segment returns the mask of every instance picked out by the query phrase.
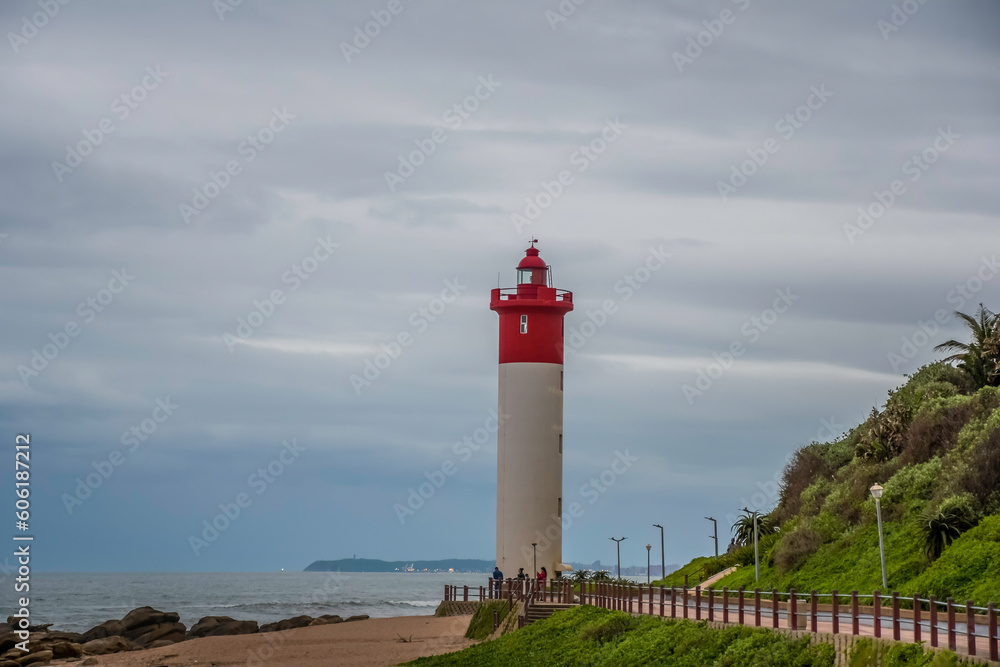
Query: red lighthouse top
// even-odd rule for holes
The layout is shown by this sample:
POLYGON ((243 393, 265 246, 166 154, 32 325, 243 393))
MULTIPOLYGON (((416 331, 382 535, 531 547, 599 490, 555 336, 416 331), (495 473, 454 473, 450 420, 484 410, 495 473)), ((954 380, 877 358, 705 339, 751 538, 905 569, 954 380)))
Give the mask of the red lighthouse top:
POLYGON ((534 240, 517 267, 517 286, 513 288, 499 288, 492 290, 490 309, 500 314, 500 363, 563 363, 563 316, 573 309, 572 292, 552 287, 551 269, 540 256, 534 240))

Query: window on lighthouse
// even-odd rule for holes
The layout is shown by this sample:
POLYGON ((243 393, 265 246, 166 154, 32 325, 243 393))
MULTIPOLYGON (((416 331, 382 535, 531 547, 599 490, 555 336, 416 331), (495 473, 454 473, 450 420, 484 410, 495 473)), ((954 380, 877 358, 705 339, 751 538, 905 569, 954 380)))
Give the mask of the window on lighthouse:
POLYGON ((527 269, 517 269, 518 279, 518 284, 525 284, 546 285, 546 268, 529 268, 527 269))
POLYGON ((528 315, 521 315, 520 326, 520 334, 527 334, 528 319, 528 315))

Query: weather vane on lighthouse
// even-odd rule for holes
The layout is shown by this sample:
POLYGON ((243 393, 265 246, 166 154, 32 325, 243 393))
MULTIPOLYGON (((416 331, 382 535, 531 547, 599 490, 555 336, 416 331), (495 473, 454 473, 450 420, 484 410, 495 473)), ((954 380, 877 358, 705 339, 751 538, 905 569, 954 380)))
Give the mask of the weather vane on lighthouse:
POLYGON ((501 571, 515 573, 520 568, 537 573, 542 567, 551 576, 572 568, 562 562, 563 360, 564 353, 563 317, 573 309, 572 292, 552 287, 551 267, 540 258, 535 237, 517 267, 517 287, 492 289, 490 308, 499 314, 499 425, 497 445, 497 564, 501 571))

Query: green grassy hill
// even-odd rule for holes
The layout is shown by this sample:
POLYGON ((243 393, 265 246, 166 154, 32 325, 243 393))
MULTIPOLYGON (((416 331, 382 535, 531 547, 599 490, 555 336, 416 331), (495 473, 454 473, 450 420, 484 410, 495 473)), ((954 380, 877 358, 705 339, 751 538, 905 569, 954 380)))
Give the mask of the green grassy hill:
MULTIPOLYGON (((875 506, 868 488, 877 482, 885 486, 882 502, 889 588, 902 593, 971 599, 980 604, 1000 601, 1000 394, 994 359, 982 354, 972 359, 968 353, 957 368, 942 362, 925 366, 889 396, 884 408, 874 410, 867 420, 831 443, 813 443, 798 450, 785 470, 779 503, 764 519, 764 525, 774 531, 760 540, 761 578, 755 585, 752 541, 744 527, 736 536, 748 545, 718 560, 700 557, 661 581, 666 585, 679 585, 687 572, 692 584, 735 563, 742 566, 715 586, 806 590, 869 592, 882 588, 875 506)), ((1000 325, 994 317, 992 335, 1000 335, 1000 325)))

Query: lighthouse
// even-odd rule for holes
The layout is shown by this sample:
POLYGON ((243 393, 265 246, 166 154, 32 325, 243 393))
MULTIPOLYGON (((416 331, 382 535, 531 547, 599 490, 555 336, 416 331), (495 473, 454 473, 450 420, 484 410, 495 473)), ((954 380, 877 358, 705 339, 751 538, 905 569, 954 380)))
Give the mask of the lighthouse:
POLYGON ((516 269, 517 286, 492 290, 490 309, 499 314, 499 409, 497 491, 497 564, 507 576, 514 576, 521 567, 529 574, 544 567, 550 577, 570 568, 562 564, 562 508, 564 315, 573 309, 572 292, 553 287, 551 269, 541 257, 533 239, 516 269))

